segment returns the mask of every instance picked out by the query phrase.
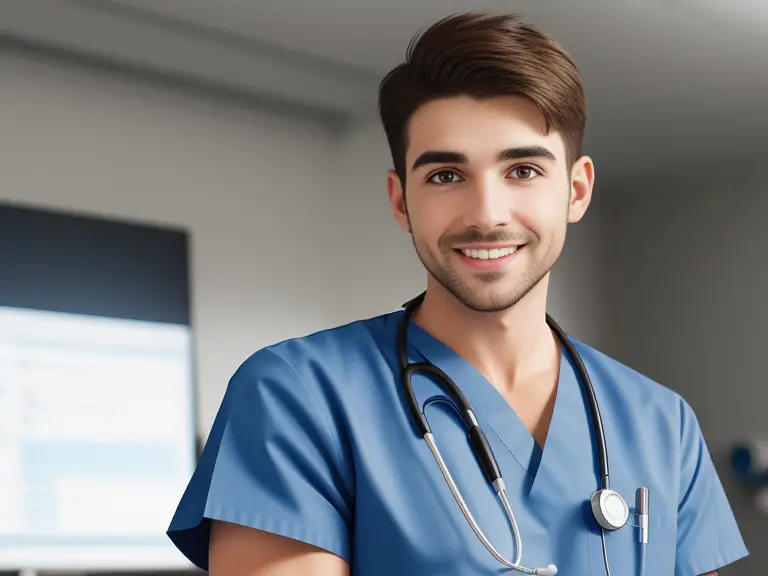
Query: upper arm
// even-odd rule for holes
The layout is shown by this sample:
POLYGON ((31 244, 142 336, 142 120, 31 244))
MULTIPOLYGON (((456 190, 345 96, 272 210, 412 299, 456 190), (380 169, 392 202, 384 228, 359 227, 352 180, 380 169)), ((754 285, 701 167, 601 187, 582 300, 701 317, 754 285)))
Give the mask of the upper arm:
MULTIPOLYGON (((265 541, 258 531, 302 543, 349 562, 353 499, 351 494, 352 478, 351 464, 342 458, 336 434, 310 387, 314 382, 305 382, 288 362, 270 349, 264 349, 253 356, 240 367, 230 382, 198 465, 182 497, 167 534, 180 551, 199 568, 208 570, 212 521, 221 521, 246 527, 248 531, 228 529, 216 548, 238 546, 244 551, 243 538, 265 541)), ((276 548, 283 551, 293 543, 283 543, 276 548)), ((317 554, 303 554, 302 558, 318 558, 317 554)), ((254 563, 262 554, 251 556, 254 563)))
POLYGON ((675 576, 681 576, 709 574, 748 555, 747 551, 728 500, 713 463, 697 420, 690 406, 681 399, 680 430, 681 452, 679 498, 677 520, 677 548, 675 576))
POLYGON ((339 557, 326 551, 299 541, 227 522, 212 521, 209 549, 209 573, 213 576, 259 576, 278 573, 282 576, 302 576, 309 574, 320 576, 349 576, 349 565, 339 557))

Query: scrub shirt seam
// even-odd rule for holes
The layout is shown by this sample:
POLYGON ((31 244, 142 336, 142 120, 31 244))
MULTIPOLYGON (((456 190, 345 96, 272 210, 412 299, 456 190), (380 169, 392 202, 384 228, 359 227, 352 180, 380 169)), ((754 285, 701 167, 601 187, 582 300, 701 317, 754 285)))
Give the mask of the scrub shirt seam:
POLYGON ((481 411, 477 411, 490 429, 491 429, 499 440, 505 447, 514 459, 528 475, 532 475, 528 468, 518 457, 514 451, 507 443, 493 425, 488 419, 481 411))
POLYGON ((311 388, 289 360, 271 347, 266 347, 266 350, 274 354, 286 363, 295 374, 306 389, 313 401, 319 413, 323 420, 335 451, 336 463, 340 472, 344 470, 342 463, 341 452, 333 433, 329 420, 317 399, 311 388))

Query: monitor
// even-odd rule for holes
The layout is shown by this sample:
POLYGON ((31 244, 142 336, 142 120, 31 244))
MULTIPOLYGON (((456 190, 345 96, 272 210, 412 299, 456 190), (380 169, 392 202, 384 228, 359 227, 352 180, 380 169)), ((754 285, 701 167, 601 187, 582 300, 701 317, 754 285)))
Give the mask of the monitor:
POLYGON ((177 551, 166 534, 173 512, 193 471, 196 459, 195 360, 189 284, 189 237, 187 231, 178 227, 0 202, 0 570, 92 572, 182 570, 192 565, 177 551))

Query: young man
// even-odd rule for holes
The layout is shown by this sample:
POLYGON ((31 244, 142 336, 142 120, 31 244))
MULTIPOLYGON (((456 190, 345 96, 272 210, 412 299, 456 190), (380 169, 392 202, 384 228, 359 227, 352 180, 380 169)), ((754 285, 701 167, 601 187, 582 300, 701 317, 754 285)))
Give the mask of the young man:
POLYGON ((469 14, 447 18, 424 32, 380 87, 380 112, 395 164, 386 182, 395 219, 409 235, 428 274, 426 294, 403 310, 277 344, 254 353, 233 376, 197 469, 172 521, 168 535, 189 559, 216 576, 296 575, 503 574, 512 563, 530 567, 529 573, 570 575, 615 575, 706 575, 748 554, 691 409, 681 397, 581 343, 560 337, 545 316, 549 275, 563 248, 567 225, 580 220, 589 206, 594 178, 593 162, 580 151, 585 122, 585 99, 577 67, 553 40, 512 17, 469 14), (454 381, 473 409, 465 414, 434 372, 412 375, 413 399, 404 385, 402 360, 435 366, 454 381), (488 442, 505 484, 487 477, 471 447, 488 442), (444 474, 443 463, 487 543, 477 536, 444 474), (582 361, 599 409, 592 407, 582 361), (431 434, 416 423, 424 412, 431 434))

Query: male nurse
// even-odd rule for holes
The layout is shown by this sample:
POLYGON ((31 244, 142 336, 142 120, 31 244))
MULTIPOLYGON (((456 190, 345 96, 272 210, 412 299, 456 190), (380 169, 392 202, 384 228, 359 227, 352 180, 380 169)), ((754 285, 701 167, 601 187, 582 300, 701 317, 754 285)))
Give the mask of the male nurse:
MULTIPOLYGON (((602 530, 590 509, 590 496, 599 486, 594 428, 576 365, 545 320, 550 272, 563 250, 568 225, 582 220, 590 202, 595 174, 593 161, 580 152, 587 108, 581 78, 573 61, 553 39, 511 15, 460 14, 439 21, 416 37, 403 62, 386 75, 380 86, 379 110, 394 161, 386 185, 395 222, 409 235, 426 272, 426 293, 407 326, 407 361, 429 363, 447 374, 465 395, 496 459, 517 524, 515 531, 473 453, 456 406, 428 376, 413 377, 413 391, 449 470, 470 511, 499 554, 529 567, 555 566, 564 575, 663 576, 711 575, 748 554, 692 409, 680 396, 579 341, 572 341, 590 376, 600 410, 610 460, 611 486, 631 507, 629 523, 617 531, 602 530), (639 486, 649 490, 648 543, 641 543, 634 497, 639 486)), ((512 574, 473 533, 426 442, 414 426, 401 383, 396 340, 402 309, 256 350, 233 374, 200 461, 169 527, 169 537, 194 564, 216 576, 512 574)))

